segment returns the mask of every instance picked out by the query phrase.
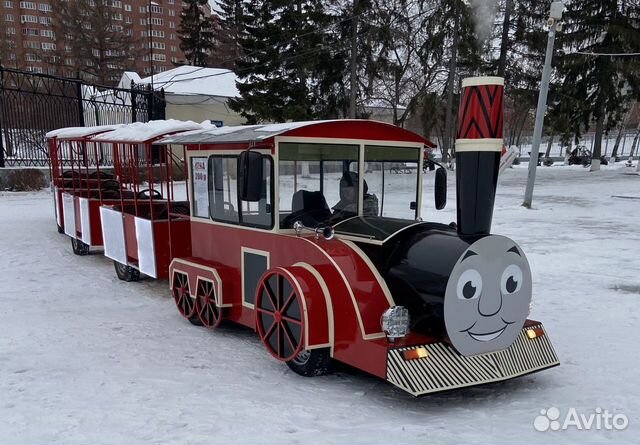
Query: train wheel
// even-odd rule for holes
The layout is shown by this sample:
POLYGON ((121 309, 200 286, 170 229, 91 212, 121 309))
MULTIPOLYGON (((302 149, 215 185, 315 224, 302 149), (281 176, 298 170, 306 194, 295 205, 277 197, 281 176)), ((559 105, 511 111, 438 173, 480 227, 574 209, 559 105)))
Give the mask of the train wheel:
POLYGON ((119 279, 125 281, 129 282, 138 281, 140 277, 140 271, 130 266, 122 264, 119 262, 114 260, 114 265, 116 273, 119 279))
POLYGON ((301 352, 291 360, 287 361, 287 365, 295 372, 303 376, 310 377, 324 375, 330 371, 331 365, 331 360, 329 348, 324 348, 322 349, 307 350, 301 352))
POLYGON ((194 298, 191 297, 190 292, 188 278, 186 274, 179 272, 174 272, 172 293, 173 293, 175 303, 181 315, 189 320, 193 325, 201 325, 201 323, 196 312, 196 307, 194 298))
POLYGON ((75 238, 71 238, 72 248, 74 254, 82 256, 90 254, 89 253, 89 245, 75 238))
POLYGON ((261 339, 267 349, 275 358, 286 362, 292 360, 299 355, 303 348, 304 322, 301 297, 296 290, 288 277, 280 271, 273 271, 264 276, 259 286, 255 303, 258 331, 261 339))
POLYGON ((219 306, 219 301, 212 282, 199 279, 195 302, 196 312, 203 326, 210 328, 215 328, 221 323, 221 309, 219 306))

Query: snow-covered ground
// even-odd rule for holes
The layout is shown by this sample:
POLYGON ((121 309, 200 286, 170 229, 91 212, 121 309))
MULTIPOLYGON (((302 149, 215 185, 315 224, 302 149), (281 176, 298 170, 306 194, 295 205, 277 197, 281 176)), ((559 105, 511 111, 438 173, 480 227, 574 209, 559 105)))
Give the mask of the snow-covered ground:
MULTIPOLYGON (((493 231, 514 238, 528 254, 534 277, 534 308, 531 316, 544 322, 560 358, 562 366, 511 381, 415 399, 378 379, 347 368, 325 377, 304 379, 270 357, 250 330, 229 326, 213 332, 192 326, 178 315, 165 283, 147 280, 136 283, 118 282, 111 263, 99 253, 79 258, 72 254, 68 238, 56 233, 50 193, 0 193, 0 443, 32 444, 49 443, 200 443, 204 444, 301 443, 361 444, 390 443, 632 443, 640 434, 640 200, 615 198, 611 195, 640 195, 640 176, 623 174, 629 170, 613 165, 596 174, 579 167, 539 168, 533 211, 520 207, 526 178, 526 164, 503 173, 496 202, 493 231), (563 415, 570 407, 587 416, 599 408, 626 415, 630 423, 625 431, 536 431, 532 423, 541 410, 556 406, 563 415)), ((454 174, 449 178, 450 198, 446 211, 434 212, 430 177, 425 184, 425 218, 445 222, 455 220, 454 174)))

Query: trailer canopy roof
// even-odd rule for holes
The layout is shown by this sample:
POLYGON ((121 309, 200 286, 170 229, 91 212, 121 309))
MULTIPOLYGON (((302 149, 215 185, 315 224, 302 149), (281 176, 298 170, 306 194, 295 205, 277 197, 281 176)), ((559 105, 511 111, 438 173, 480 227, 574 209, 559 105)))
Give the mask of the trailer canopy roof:
POLYGON ((266 143, 276 136, 284 136, 349 140, 384 141, 396 141, 422 143, 430 147, 436 147, 433 143, 419 135, 396 126, 381 122, 366 120, 345 120, 336 120, 306 121, 275 124, 253 125, 212 128, 208 128, 170 136, 162 139, 157 143, 164 144, 203 145, 217 144, 266 143))

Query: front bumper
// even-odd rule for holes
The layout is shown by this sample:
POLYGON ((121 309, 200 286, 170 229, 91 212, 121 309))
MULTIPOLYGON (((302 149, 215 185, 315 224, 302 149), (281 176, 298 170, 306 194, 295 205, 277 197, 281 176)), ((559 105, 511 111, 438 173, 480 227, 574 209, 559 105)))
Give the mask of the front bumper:
POLYGON ((535 324, 524 328, 511 346, 505 350, 473 356, 462 356, 446 343, 436 343, 396 348, 389 351, 387 355, 387 380, 402 389, 416 396, 458 388, 505 380, 559 365, 559 360, 541 324, 535 324), (403 351, 425 347, 428 354, 424 359, 404 360, 403 351), (531 339, 527 334, 528 330, 542 330, 543 334, 531 339))

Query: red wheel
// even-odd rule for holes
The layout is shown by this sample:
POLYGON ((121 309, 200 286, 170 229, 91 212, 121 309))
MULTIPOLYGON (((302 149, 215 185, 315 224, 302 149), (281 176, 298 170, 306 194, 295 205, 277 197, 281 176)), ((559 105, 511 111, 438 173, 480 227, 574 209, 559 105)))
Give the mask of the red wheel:
POLYGON ((201 325, 195 309, 195 302, 193 297, 191 297, 190 293, 188 277, 185 273, 179 272, 174 272, 172 291, 175 303, 181 315, 189 320, 192 324, 201 325))
POLYGON ((210 328, 215 328, 221 323, 221 311, 219 297, 215 290, 214 285, 211 281, 199 280, 198 285, 195 304, 196 308, 196 312, 203 326, 210 328))
POLYGON ((303 349, 304 345, 303 339, 304 325, 302 298, 289 277, 284 271, 276 270, 266 274, 262 279, 258 287, 255 303, 257 329, 262 341, 268 350, 273 356, 282 361, 289 361, 296 357, 303 349))

